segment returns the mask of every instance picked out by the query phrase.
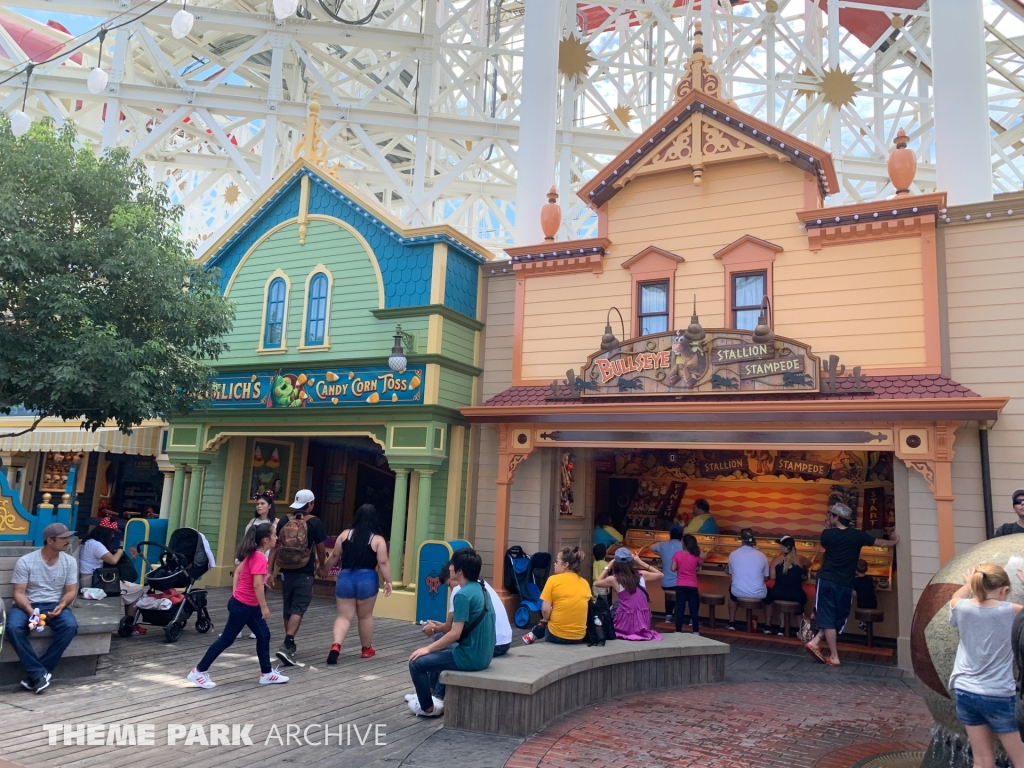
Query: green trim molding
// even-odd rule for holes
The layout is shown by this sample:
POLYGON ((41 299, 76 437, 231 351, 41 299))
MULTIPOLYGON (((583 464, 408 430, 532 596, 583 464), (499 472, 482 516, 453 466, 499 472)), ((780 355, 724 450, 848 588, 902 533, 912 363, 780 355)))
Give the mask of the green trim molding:
POLYGON ((484 323, 469 317, 447 306, 439 304, 429 304, 416 306, 391 308, 371 310, 372 314, 379 320, 390 320, 414 317, 422 317, 436 314, 460 324, 474 331, 484 330, 484 323))

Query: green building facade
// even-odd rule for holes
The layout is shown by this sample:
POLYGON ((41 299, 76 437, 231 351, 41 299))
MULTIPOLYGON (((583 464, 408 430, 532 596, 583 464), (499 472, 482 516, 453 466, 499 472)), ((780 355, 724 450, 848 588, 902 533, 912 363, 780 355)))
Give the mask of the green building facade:
POLYGON ((207 584, 230 584, 232 552, 254 510, 255 492, 274 490, 280 518, 298 489, 310 487, 317 496, 317 511, 330 538, 348 525, 358 504, 375 503, 389 544, 392 573, 396 583, 414 581, 413 556, 422 540, 465 536, 471 434, 457 408, 473 404, 477 387, 480 340, 480 265, 490 257, 485 250, 448 226, 408 230, 324 170, 299 159, 214 245, 204 265, 221 270, 223 294, 235 304, 236 316, 227 351, 218 362, 215 395, 209 406, 170 423, 166 452, 174 467, 170 513, 171 527, 196 527, 206 535, 219 561, 207 584), (397 340, 401 345, 408 365, 397 373, 388 364, 397 340))

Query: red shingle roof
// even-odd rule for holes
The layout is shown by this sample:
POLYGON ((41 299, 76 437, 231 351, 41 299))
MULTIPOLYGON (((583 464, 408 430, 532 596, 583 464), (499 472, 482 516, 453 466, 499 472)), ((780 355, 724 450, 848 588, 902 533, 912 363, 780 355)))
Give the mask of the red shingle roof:
MULTIPOLYGON (((483 407, 511 407, 561 405, 575 405, 583 407, 590 403, 608 404, 618 402, 761 402, 835 400, 881 400, 957 398, 980 397, 975 392, 943 375, 899 375, 895 376, 865 376, 861 378, 862 386, 871 389, 871 393, 851 392, 855 387, 853 380, 848 377, 839 380, 839 393, 802 392, 754 392, 746 394, 606 397, 589 397, 575 400, 563 399, 551 399, 551 386, 514 386, 496 395, 484 403, 483 407)), ((570 393, 567 387, 562 386, 561 394, 567 397, 570 393)))

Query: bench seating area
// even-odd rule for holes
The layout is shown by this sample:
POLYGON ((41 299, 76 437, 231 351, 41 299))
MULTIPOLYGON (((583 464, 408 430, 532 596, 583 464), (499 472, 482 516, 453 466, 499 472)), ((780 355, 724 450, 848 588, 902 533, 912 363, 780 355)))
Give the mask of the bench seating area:
POLYGON ((730 651, 728 644, 685 633, 666 634, 662 641, 638 642, 614 640, 601 647, 552 645, 540 642, 530 646, 514 646, 505 656, 496 658, 488 669, 478 672, 444 671, 440 681, 446 685, 444 723, 446 727, 525 738, 563 715, 584 706, 635 693, 720 682, 724 679, 725 657, 730 651))
MULTIPOLYGON (((95 675, 99 657, 109 652, 112 634, 116 630, 123 611, 120 600, 108 598, 100 601, 77 600, 71 608, 79 625, 79 631, 65 652, 55 672, 57 678, 83 677, 95 675)), ((36 549, 31 546, 16 546, 1 544, 0 549, 0 595, 8 611, 12 606, 13 587, 11 582, 14 566, 19 557, 36 549)), ((24 678, 25 674, 10 639, 5 637, 0 654, 0 685, 15 684, 24 678)), ((32 643, 40 654, 48 644, 51 630, 47 628, 39 633, 33 633, 32 643)))

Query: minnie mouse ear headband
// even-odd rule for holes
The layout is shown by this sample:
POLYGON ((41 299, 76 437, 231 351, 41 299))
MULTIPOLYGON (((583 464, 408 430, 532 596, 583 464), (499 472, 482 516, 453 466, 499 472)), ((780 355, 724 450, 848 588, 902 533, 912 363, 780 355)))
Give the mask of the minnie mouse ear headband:
POLYGON ((117 523, 113 518, 109 517, 103 517, 99 523, 99 527, 107 529, 115 530, 119 530, 117 523))
POLYGON ((256 494, 255 498, 265 497, 269 499, 274 499, 274 492, 269 489, 256 494))

